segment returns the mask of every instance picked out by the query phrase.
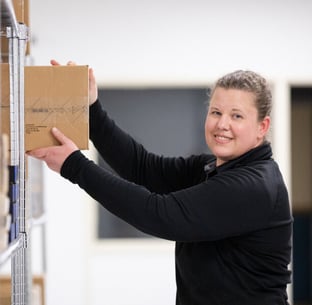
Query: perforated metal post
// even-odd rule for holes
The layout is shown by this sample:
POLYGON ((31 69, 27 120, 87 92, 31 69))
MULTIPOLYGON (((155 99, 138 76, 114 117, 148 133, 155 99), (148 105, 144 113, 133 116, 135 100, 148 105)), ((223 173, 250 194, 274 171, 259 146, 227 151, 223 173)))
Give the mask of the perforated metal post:
POLYGON ((22 245, 13 256, 11 261, 12 275, 12 305, 22 305, 31 304, 31 296, 30 292, 31 288, 30 273, 28 269, 28 263, 27 234, 27 220, 25 190, 25 159, 24 128, 24 67, 26 43, 28 34, 27 27, 23 24, 17 24, 16 27, 7 27, 7 37, 9 40, 9 53, 10 75, 10 125, 11 147, 11 166, 16 173, 17 197, 16 199, 18 208, 17 215, 17 234, 16 238, 21 239, 22 245))

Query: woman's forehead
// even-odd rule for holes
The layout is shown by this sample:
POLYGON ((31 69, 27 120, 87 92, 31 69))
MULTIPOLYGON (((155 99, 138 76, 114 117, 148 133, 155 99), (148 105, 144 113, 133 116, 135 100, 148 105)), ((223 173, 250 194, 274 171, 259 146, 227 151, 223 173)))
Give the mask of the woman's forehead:
POLYGON ((236 104, 241 105, 246 104, 246 102, 254 103, 255 101, 255 95, 251 92, 243 90, 236 89, 232 89, 216 88, 210 100, 210 104, 216 104, 218 103, 226 105, 229 104, 236 104))

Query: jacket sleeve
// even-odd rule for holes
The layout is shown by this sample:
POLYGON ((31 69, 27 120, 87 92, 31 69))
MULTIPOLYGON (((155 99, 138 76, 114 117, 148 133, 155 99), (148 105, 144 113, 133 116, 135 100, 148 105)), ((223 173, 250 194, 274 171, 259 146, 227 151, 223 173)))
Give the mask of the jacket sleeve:
POLYGON ((77 184, 112 213, 144 232, 162 238, 178 241, 210 241, 250 232, 258 229, 282 224, 283 219, 276 220, 272 219, 272 212, 279 207, 274 206, 278 191, 268 191, 271 182, 270 177, 262 177, 252 171, 243 173, 239 171, 230 171, 222 175, 217 175, 206 181, 190 187, 166 194, 161 194, 149 191, 147 188, 120 178, 99 167, 87 158, 80 152, 76 151, 66 159, 61 170, 62 176, 77 184))
POLYGON ((143 185, 152 191, 160 193, 165 193, 197 183, 203 170, 204 165, 208 156, 202 156, 199 158, 192 157, 187 161, 183 158, 167 158, 147 152, 143 146, 135 141, 131 136, 117 126, 114 122, 103 109, 99 101, 96 101, 90 108, 90 138, 97 150, 105 161, 110 165, 112 169, 122 177, 139 185, 143 185), (192 173, 197 172, 199 175, 190 175, 188 171, 188 167, 192 167, 192 173), (196 160, 201 162, 192 162, 196 160))

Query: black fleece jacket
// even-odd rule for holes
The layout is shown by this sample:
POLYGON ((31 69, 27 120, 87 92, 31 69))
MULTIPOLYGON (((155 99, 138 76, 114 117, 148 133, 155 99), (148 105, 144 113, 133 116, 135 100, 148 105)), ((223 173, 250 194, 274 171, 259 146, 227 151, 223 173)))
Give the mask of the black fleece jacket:
POLYGON ((90 138, 101 155, 120 176, 114 175, 86 158, 80 151, 76 151, 65 160, 61 170, 61 175, 79 186, 111 212, 146 233, 162 238, 176 241, 176 274, 177 290, 176 305, 287 305, 286 285, 290 282, 290 272, 288 268, 291 255, 292 218, 289 205, 287 190, 277 164, 272 158, 270 143, 265 143, 241 156, 216 168, 214 156, 205 154, 187 157, 167 158, 149 153, 131 137, 119 128, 108 116, 98 101, 90 107, 90 138))

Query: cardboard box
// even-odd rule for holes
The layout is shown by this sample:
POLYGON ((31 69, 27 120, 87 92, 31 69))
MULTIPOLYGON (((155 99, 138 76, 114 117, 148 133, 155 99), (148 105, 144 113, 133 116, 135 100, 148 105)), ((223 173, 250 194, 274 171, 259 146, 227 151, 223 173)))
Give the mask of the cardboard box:
MULTIPOLYGON (((32 304, 37 304, 44 305, 45 303, 45 276, 43 275, 34 275, 32 278, 32 283, 31 298, 32 304)), ((11 296, 12 292, 11 285, 11 277, 8 275, 1 275, 0 278, 0 305, 11 305, 11 296)))
POLYGON ((51 127, 57 127, 81 149, 87 149, 89 141, 89 113, 88 94, 89 90, 88 79, 88 66, 31 66, 25 68, 25 149, 29 150, 40 147, 53 145, 57 145, 58 143, 51 134, 51 127))
POLYGON ((9 70, 9 64, 3 63, 1 66, 0 75, 1 85, 0 90, 1 96, 0 107, 1 105, 0 114, 1 115, 0 122, 0 129, 1 133, 9 135, 10 131, 10 91, 9 70))
MULTIPOLYGON (((12 0, 12 2, 17 22, 20 23, 25 24, 28 28, 28 32, 30 27, 29 8, 29 0, 12 0)), ((3 36, 2 35, 0 44, 1 48, 1 61, 4 62, 8 62, 9 47, 8 46, 8 40, 5 35, 3 38, 3 36)), ((28 55, 30 54, 30 39, 28 39, 26 46, 25 54, 28 55)))
MULTIPOLYGON (((57 127, 81 149, 88 149, 89 139, 89 132, 88 75, 88 66, 26 66, 24 73, 24 81, 25 89, 24 93, 25 102, 24 106, 25 114, 25 149, 26 151, 45 146, 57 145, 58 143, 51 134, 51 127, 57 127)), ((1 64, 2 79, 1 82, 1 117, 2 132, 10 134, 9 69, 8 64, 1 64)))
POLYGON ((17 21, 26 25, 29 26, 29 0, 12 0, 13 5, 17 21))

